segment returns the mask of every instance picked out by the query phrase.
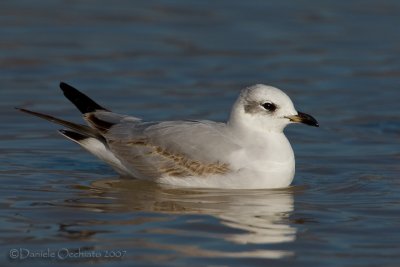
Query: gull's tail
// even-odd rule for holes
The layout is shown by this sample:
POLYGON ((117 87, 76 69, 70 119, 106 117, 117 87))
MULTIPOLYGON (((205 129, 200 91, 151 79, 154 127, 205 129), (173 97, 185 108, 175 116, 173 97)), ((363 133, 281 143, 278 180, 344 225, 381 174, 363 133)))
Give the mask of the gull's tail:
POLYGON ((87 96, 68 84, 61 82, 60 87, 64 93, 65 97, 73 103, 84 115, 85 120, 89 123, 89 126, 68 121, 45 114, 21 108, 16 108, 20 111, 46 120, 64 126, 66 129, 58 130, 63 136, 77 143, 90 152, 113 167, 119 173, 124 174, 128 172, 125 168, 109 149, 107 142, 102 133, 115 124, 110 122, 97 118, 97 113, 107 113, 111 120, 117 121, 123 117, 122 115, 115 114, 101 106, 87 96))

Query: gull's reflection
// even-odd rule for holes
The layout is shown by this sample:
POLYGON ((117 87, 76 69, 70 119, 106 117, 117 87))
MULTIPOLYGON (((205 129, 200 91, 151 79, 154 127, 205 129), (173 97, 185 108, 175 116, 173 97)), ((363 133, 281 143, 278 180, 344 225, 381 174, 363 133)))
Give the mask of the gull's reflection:
MULTIPOLYGON (((230 231, 226 234, 222 233, 221 237, 227 241, 239 244, 272 244, 292 242, 296 239, 296 228, 289 223, 289 217, 293 210, 293 188, 278 190, 222 190, 174 188, 158 184, 134 180, 116 179, 118 180, 103 180, 93 183, 90 191, 94 194, 109 197, 113 200, 111 205, 105 205, 101 207, 101 211, 123 212, 136 211, 172 213, 179 214, 201 214, 214 216, 219 219, 221 223, 227 227, 239 231, 230 231)), ((256 257, 279 258, 292 255, 290 251, 276 250, 259 250, 250 252, 229 254, 225 253, 221 256, 236 257, 256 257)), ((97 209, 93 205, 90 209, 97 209)), ((212 251, 214 257, 216 252, 212 251)), ((178 247, 173 249, 180 250, 178 247)))

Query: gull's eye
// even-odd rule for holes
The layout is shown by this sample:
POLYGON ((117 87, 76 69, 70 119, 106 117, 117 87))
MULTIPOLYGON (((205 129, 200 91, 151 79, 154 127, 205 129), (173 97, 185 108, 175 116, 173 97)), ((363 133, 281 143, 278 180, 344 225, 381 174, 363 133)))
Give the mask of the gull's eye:
POLYGON ((262 104, 262 107, 267 110, 271 112, 275 111, 277 108, 278 107, 274 104, 270 102, 265 102, 267 103, 262 104))

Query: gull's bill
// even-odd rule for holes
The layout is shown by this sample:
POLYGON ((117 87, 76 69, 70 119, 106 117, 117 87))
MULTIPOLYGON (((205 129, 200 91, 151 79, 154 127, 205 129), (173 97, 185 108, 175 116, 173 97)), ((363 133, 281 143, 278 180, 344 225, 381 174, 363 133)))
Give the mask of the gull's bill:
POLYGON ((308 125, 316 127, 319 127, 319 124, 315 118, 308 114, 302 112, 298 112, 298 114, 297 115, 287 116, 285 117, 287 118, 292 122, 302 123, 308 125))

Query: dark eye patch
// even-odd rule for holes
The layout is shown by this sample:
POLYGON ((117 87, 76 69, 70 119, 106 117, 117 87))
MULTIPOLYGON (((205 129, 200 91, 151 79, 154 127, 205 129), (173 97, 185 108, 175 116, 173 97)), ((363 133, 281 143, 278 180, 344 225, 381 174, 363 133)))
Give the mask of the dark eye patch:
POLYGON ((274 112, 277 108, 277 107, 274 103, 266 102, 267 103, 261 104, 261 105, 264 109, 270 111, 270 112, 274 112))

